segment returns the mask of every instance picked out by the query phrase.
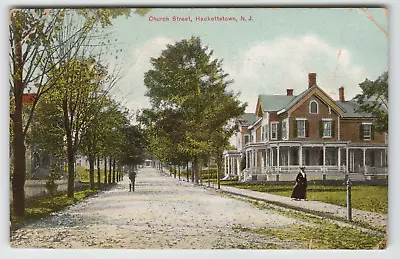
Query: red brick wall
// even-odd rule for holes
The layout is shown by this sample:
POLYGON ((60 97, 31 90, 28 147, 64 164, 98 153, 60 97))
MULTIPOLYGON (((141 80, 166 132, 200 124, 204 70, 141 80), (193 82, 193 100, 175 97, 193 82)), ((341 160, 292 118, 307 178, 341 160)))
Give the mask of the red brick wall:
POLYGON ((292 140, 318 141, 337 141, 337 136, 338 132, 337 128, 338 122, 338 116, 332 109, 329 115, 329 109, 327 105, 314 96, 312 96, 290 115, 289 124, 290 122, 290 130, 289 139, 292 140), (321 138, 320 133, 319 122, 324 118, 331 118, 335 125, 334 134, 331 138, 321 138), (296 123, 296 118, 306 118, 308 122, 309 133, 309 137, 305 138, 298 138, 293 136, 297 136, 297 132, 294 132, 295 128, 293 123, 296 123), (318 104, 318 114, 309 114, 309 103, 312 101, 316 101, 318 104))
POLYGON ((356 143, 366 142, 371 143, 380 143, 384 144, 385 143, 385 139, 384 134, 380 134, 376 132, 374 134, 374 138, 371 140, 360 140, 360 126, 362 122, 371 121, 372 123, 372 120, 352 119, 341 119, 341 140, 344 141, 350 141, 356 143))

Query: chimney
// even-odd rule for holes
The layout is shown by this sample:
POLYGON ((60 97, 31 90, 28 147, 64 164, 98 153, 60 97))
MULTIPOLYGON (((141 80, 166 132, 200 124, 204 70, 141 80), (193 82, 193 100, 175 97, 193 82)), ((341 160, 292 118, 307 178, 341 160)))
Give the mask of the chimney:
POLYGON ((287 89, 287 96, 293 96, 293 89, 287 89))
POLYGON ((309 76, 309 88, 310 88, 315 85, 316 85, 316 73, 309 73, 308 78, 309 76))
POLYGON ((345 101, 344 94, 344 87, 340 87, 339 90, 339 98, 340 102, 344 102, 345 101))

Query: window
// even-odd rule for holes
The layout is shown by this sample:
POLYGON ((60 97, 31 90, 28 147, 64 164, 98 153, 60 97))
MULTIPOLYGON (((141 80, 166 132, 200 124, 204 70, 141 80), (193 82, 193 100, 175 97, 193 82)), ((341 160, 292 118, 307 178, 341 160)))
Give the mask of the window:
POLYGON ((310 102, 309 107, 309 113, 312 114, 318 114, 318 104, 317 102, 313 100, 313 101, 310 102))
POLYGON ((284 121, 282 123, 282 133, 281 131, 282 135, 282 139, 286 139, 287 133, 287 123, 288 122, 284 121))
POLYGON ((306 137, 305 132, 305 128, 306 120, 304 119, 300 119, 302 120, 297 120, 297 137, 301 138, 305 138, 306 137))
POLYGON ((249 142, 250 138, 249 140, 250 136, 249 135, 245 135, 244 142, 245 145, 249 142))
POLYGON ((373 125, 369 124, 363 124, 363 129, 364 139, 366 140, 370 140, 371 138, 371 126, 373 125))
POLYGON ((323 137, 326 138, 331 138, 332 136, 332 121, 328 120, 324 120, 326 121, 323 121, 323 137))
POLYGON ((276 122, 272 123, 271 124, 271 140, 277 140, 277 137, 278 123, 276 122))

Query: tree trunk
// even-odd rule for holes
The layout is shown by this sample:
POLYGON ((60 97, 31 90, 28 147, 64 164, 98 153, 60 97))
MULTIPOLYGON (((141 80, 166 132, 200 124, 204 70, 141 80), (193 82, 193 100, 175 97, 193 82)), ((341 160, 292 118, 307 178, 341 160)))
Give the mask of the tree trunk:
POLYGON ((186 169, 187 182, 189 182, 189 162, 187 162, 186 169))
POLYGON ((179 164, 178 171, 178 178, 180 181, 181 177, 181 167, 179 164))
POLYGON ((118 166, 116 169, 116 181, 119 182, 120 180, 119 176, 119 172, 120 168, 118 166))
POLYGON ((101 178, 100 165, 100 157, 97 157, 97 179, 98 177, 97 181, 98 185, 98 189, 102 188, 101 187, 101 183, 100 178, 101 178))
POLYGON ((177 173, 176 164, 174 167, 174 178, 176 178, 177 173))
POLYGON ((194 161, 192 161, 192 183, 196 182, 195 181, 195 180, 194 176, 195 178, 194 174, 195 176, 196 166, 196 162, 194 161))
POLYGON ((110 156, 109 161, 109 168, 108 179, 108 183, 111 184, 112 169, 112 159, 110 156))
POLYGON ((194 162, 194 179, 195 184, 199 184, 200 177, 199 174, 199 160, 196 158, 194 162))
POLYGON ((89 174, 90 184, 90 188, 91 190, 95 190, 95 186, 94 175, 95 168, 93 167, 95 167, 94 163, 95 165, 95 160, 94 156, 90 155, 89 156, 89 174))
POLYGON ((202 176, 202 165, 203 161, 202 160, 199 164, 199 184, 202 185, 202 179, 203 181, 202 176))
POLYGON ((220 172, 222 167, 221 162, 218 158, 217 165, 217 185, 218 187, 216 188, 220 189, 220 172))
POLYGON ((104 157, 104 184, 107 184, 107 157, 104 157))
POLYGON ((75 177, 74 168, 74 163, 75 159, 74 158, 75 156, 72 144, 72 138, 70 135, 70 133, 67 133, 67 152, 68 172, 68 180, 67 197, 72 198, 74 197, 74 181, 75 177))
POLYGON ((116 163, 115 157, 113 160, 113 165, 112 178, 112 182, 115 183, 116 183, 116 178, 115 171, 116 167, 115 169, 116 163))
POLYGON ((22 122, 22 100, 24 87, 23 82, 23 71, 22 48, 21 44, 22 32, 22 23, 21 25, 17 22, 13 22, 14 32, 14 40, 15 54, 13 68, 14 76, 13 74, 14 91, 13 89, 15 110, 11 116, 13 121, 13 138, 12 142, 13 150, 13 167, 14 167, 12 179, 13 207, 13 213, 15 217, 25 217, 25 194, 24 189, 26 174, 26 164, 24 136, 24 132, 22 122))
POLYGON ((208 179, 208 187, 210 187, 210 163, 211 165, 210 160, 209 158, 208 163, 207 173, 208 179))

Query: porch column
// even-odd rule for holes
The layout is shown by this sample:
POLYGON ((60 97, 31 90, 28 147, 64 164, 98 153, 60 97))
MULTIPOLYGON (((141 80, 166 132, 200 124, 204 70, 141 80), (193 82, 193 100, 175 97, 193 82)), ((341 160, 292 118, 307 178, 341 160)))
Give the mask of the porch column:
POLYGON ((261 151, 262 157, 262 166, 260 167, 264 168, 265 166, 265 150, 263 150, 261 151))
POLYGON ((326 148, 324 143, 323 150, 323 171, 325 174, 326 168, 325 170, 326 158, 326 148))
POLYGON ((258 165, 258 149, 256 149, 255 152, 255 166, 257 169, 258 165))
POLYGON ((249 167, 248 163, 249 161, 249 155, 247 150, 245 154, 246 164, 246 169, 250 168, 249 167))
POLYGON ((228 171, 227 169, 227 175, 230 175, 230 161, 231 163, 229 155, 227 155, 227 160, 228 166, 227 167, 228 171))
POLYGON ((280 172, 280 148, 278 143, 277 150, 277 171, 280 172))
POLYGON ((383 150, 381 150, 380 155, 380 167, 383 167, 383 150))
POLYGON ((340 173, 341 165, 341 149, 342 148, 338 147, 338 170, 340 173))
POLYGON ((288 153, 287 151, 288 158, 287 162, 288 160, 288 173, 290 170, 290 147, 288 147, 288 153))
POLYGON ((254 162, 253 161, 254 157, 254 153, 253 152, 255 151, 251 150, 250 153, 250 159, 251 157, 250 164, 250 168, 254 167, 254 162))
POLYGON ((226 175, 227 169, 227 158, 225 154, 224 156, 224 175, 226 175))
POLYGON ((240 166, 240 158, 239 156, 236 160, 237 170, 237 174, 239 178, 241 170, 239 169, 241 169, 240 166))
POLYGON ((299 157, 298 155, 299 159, 298 157, 299 161, 299 166, 301 167, 303 164, 303 153, 302 146, 300 143, 299 150, 299 157))
POLYGON ((345 172, 348 173, 349 169, 349 149, 347 145, 346 148, 346 168, 345 172))
POLYGON ((364 174, 366 173, 366 148, 363 148, 363 160, 364 174))
POLYGON ((271 148, 271 167, 275 166, 274 165, 274 151, 272 146, 271 148))

